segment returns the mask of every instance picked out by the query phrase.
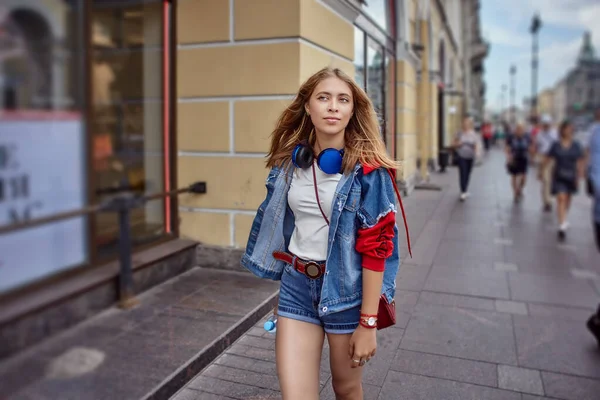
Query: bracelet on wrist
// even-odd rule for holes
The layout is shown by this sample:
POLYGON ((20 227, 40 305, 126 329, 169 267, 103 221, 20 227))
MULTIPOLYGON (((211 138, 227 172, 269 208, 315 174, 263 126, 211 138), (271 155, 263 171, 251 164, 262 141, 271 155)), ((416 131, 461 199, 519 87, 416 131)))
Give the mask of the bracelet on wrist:
POLYGON ((367 329, 373 329, 377 328, 377 324, 376 322, 372 325, 370 325, 365 321, 361 319, 360 321, 359 319, 359 325, 367 329))

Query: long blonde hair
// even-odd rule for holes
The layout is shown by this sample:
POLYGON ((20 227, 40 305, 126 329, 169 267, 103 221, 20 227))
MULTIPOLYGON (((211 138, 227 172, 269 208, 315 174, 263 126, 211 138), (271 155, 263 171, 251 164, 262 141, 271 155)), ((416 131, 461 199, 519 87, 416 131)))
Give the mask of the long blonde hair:
POLYGON ((326 78, 336 77, 348 84, 352 92, 354 111, 345 130, 345 145, 342 169, 345 174, 351 172, 357 163, 394 169, 399 167, 399 163, 393 160, 388 154, 379 131, 379 125, 376 113, 371 101, 363 89, 358 86, 349 76, 339 69, 326 67, 311 76, 300 88, 298 93, 290 106, 281 114, 271 135, 271 143, 270 150, 267 156, 267 167, 277 166, 281 167, 289 165, 291 161, 291 155, 296 145, 305 142, 313 147, 316 139, 313 124, 310 117, 306 112, 305 106, 309 101, 317 85, 326 78))

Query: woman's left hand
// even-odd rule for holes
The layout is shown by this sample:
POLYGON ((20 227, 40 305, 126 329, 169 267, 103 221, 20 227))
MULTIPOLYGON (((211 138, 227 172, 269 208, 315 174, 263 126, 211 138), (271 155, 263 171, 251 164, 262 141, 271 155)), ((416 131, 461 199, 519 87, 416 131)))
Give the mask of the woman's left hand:
POLYGON ((351 366, 353 368, 361 367, 375 355, 377 346, 376 333, 376 329, 369 329, 359 325, 350 339, 349 346, 349 351, 351 366))

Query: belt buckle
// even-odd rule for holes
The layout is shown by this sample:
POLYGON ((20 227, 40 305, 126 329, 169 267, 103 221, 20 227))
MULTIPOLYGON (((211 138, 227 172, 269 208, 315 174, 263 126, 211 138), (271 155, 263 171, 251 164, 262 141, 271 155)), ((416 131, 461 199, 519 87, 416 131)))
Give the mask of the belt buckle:
POLYGON ((316 279, 320 276, 321 272, 321 270, 318 263, 317 263, 313 261, 310 261, 305 264, 305 273, 308 277, 312 279, 316 279))

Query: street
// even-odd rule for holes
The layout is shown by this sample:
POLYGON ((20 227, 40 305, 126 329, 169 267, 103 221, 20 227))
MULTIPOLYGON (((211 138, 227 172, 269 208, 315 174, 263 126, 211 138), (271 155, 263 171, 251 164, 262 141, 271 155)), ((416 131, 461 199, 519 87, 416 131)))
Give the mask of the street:
MULTIPOLYGON (((470 189, 472 196, 464 203, 459 202, 457 170, 451 167, 446 174, 433 174, 432 179, 442 190, 417 190, 405 200, 414 246, 414 258, 405 259, 397 279, 397 326, 378 332, 378 353, 364 368, 365 399, 439 400, 460 399, 536 400, 545 399, 597 400, 600 392, 600 353, 595 340, 585 327, 585 322, 600 300, 600 256, 595 246, 591 223, 591 202, 581 188, 573 203, 569 218, 571 225, 565 244, 557 244, 555 215, 542 213, 535 168, 531 168, 523 202, 513 205, 509 178, 505 171, 503 154, 495 148, 473 173, 470 189)), ((275 365, 274 336, 263 330, 261 320, 175 396, 174 400, 280 398, 275 365)), ((328 347, 324 346, 321 371, 322 399, 334 399, 328 362, 328 347)))

